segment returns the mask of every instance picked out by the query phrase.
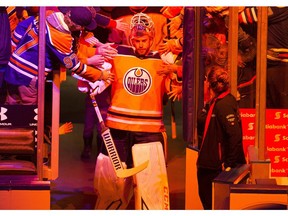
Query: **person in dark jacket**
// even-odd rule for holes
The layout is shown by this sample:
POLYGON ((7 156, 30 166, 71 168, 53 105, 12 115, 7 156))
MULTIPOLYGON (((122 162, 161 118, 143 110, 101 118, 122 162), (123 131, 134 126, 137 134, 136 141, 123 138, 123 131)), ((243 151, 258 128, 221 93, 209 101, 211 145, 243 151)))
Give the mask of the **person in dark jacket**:
POLYGON ((242 127, 238 105, 235 97, 230 93, 229 84, 229 79, 227 71, 221 67, 211 67, 210 71, 208 71, 206 83, 206 91, 210 91, 211 99, 206 104, 202 110, 198 112, 197 126, 199 137, 200 137, 199 152, 197 163, 198 192, 204 209, 208 210, 212 208, 212 181, 223 170, 228 171, 240 164, 245 164, 246 162, 242 142, 242 127))

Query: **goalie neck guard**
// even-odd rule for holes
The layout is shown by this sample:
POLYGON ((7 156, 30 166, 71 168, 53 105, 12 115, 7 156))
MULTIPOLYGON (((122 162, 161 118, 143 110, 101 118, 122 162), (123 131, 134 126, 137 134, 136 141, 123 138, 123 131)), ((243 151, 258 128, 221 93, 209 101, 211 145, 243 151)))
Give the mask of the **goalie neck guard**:
POLYGON ((146 14, 142 13, 136 13, 131 19, 130 24, 130 28, 131 32, 130 33, 130 40, 134 38, 132 37, 140 37, 144 35, 148 35, 152 38, 154 38, 155 31, 154 27, 154 23, 152 19, 146 14))

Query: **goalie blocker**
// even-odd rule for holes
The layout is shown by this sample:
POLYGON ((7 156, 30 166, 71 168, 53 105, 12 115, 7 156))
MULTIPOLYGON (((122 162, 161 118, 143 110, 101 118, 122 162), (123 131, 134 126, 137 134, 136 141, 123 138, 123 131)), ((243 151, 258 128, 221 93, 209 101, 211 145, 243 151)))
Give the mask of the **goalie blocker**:
POLYGON ((143 163, 144 161, 149 160, 149 164, 148 167, 134 176, 134 179, 136 187, 134 189, 135 205, 135 209, 140 210, 170 210, 169 192, 168 181, 166 167, 165 159, 163 151, 163 145, 159 142, 152 142, 148 143, 135 144, 132 148, 132 151, 134 166, 137 166, 143 163))

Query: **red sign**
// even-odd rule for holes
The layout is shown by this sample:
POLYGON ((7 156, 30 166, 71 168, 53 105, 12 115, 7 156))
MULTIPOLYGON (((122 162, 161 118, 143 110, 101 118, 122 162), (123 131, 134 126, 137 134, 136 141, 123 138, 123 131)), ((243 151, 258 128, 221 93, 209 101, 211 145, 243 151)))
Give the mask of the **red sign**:
MULTIPOLYGON (((288 109, 266 109, 265 140, 263 141, 258 141, 265 143, 265 150, 271 162, 271 177, 288 177, 288 109)), ((243 132, 243 142, 245 154, 247 154, 248 148, 249 145, 255 146, 255 109, 240 109, 241 113, 243 132)))

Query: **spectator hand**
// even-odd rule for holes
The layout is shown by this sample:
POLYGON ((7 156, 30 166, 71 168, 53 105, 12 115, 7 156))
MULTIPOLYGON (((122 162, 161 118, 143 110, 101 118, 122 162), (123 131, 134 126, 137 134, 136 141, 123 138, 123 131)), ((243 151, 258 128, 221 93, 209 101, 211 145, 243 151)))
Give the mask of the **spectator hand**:
POLYGON ((170 74, 173 73, 177 73, 177 66, 173 64, 168 64, 162 63, 160 67, 157 71, 157 74, 161 76, 165 76, 170 74))
MULTIPOLYGON (((176 16, 176 17, 171 18, 169 23, 166 25, 169 27, 170 33, 171 34, 175 33, 180 27, 182 24, 182 18, 181 20, 180 16, 176 16)), ((173 38, 172 34, 171 37, 173 38)))
POLYGON ((113 45, 113 43, 106 43, 104 44, 103 44, 97 48, 97 54, 99 54, 103 56, 107 59, 110 60, 116 55, 117 55, 118 51, 110 45, 113 45))
POLYGON ((93 36, 92 37, 86 38, 85 39, 86 42, 93 46, 97 46, 96 47, 103 45, 98 39, 93 36))
POLYGON ((103 70, 100 78, 102 80, 109 83, 113 82, 115 78, 115 74, 111 73, 110 70, 110 69, 108 70, 103 70))
POLYGON ((159 45, 159 47, 158 52, 159 50, 160 55, 165 54, 166 54, 171 51, 172 53, 177 54, 181 53, 183 51, 182 47, 179 42, 179 39, 173 39, 167 40, 169 39, 164 39, 164 42, 159 45))
POLYGON ((118 19, 120 20, 116 20, 116 29, 124 32, 128 31, 129 27, 129 25, 125 22, 121 21, 124 19, 118 19))
POLYGON ((62 135, 72 132, 73 126, 74 125, 70 122, 67 122, 65 123, 59 127, 59 135, 62 135))
POLYGON ((176 38, 174 37, 179 38, 183 38, 183 28, 181 28, 175 31, 170 31, 170 34, 171 38, 176 38))
POLYGON ((89 58, 87 58, 87 63, 88 65, 96 67, 101 68, 101 67, 104 63, 104 59, 105 60, 103 56, 101 55, 95 55, 89 58))
POLYGON ((179 42, 179 39, 173 39, 167 40, 169 39, 164 39, 164 42, 159 45, 159 50, 158 50, 160 54, 160 55, 165 54, 166 54, 171 51, 172 53, 177 54, 181 53, 183 49, 182 48, 182 47, 179 42))
POLYGON ((177 98, 178 102, 182 97, 182 85, 178 85, 172 84, 171 85, 172 90, 171 91, 167 93, 169 97, 169 99, 170 99, 174 102, 177 98))

